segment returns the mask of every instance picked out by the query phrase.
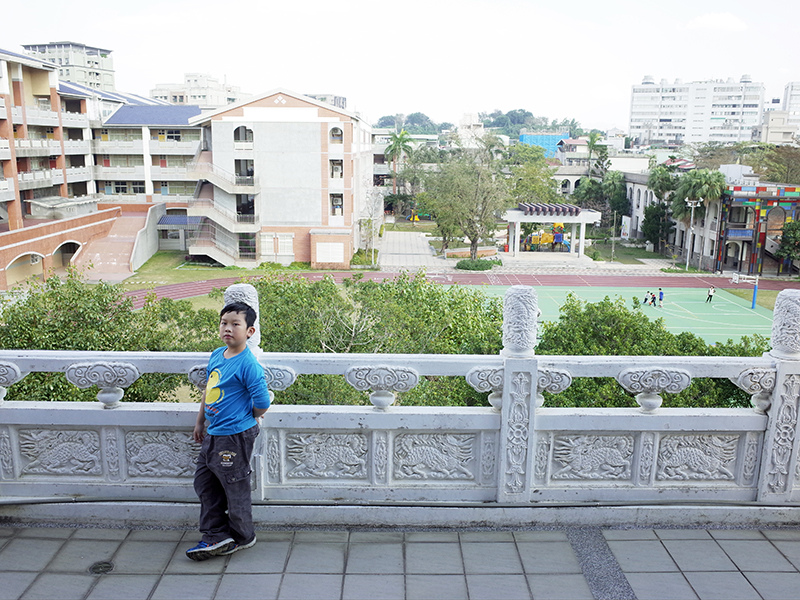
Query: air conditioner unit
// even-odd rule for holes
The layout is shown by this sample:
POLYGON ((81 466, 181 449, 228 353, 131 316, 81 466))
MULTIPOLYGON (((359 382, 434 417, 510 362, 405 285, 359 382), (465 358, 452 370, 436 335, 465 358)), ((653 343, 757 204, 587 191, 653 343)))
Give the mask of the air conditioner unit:
POLYGON ((37 264, 41 262, 41 259, 42 257, 38 255, 32 255, 30 260, 31 264, 37 264))

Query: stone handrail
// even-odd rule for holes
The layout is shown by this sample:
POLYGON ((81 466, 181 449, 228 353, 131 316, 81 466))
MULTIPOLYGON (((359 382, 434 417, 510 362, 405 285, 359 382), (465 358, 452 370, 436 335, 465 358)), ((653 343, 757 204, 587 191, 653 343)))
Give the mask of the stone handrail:
MULTIPOLYGON (((400 355, 264 353, 259 356, 270 388, 278 393, 276 404, 266 414, 253 458, 254 502, 471 504, 497 507, 585 503, 600 504, 695 503, 700 502, 792 506, 800 504, 800 438, 797 434, 800 399, 800 291, 782 291, 776 303, 771 352, 760 357, 535 356, 537 302, 533 290, 516 286, 505 296, 503 350, 500 355, 400 355), (280 406, 280 394, 304 374, 342 375, 353 388, 370 393, 370 406, 280 406), (416 407, 392 404, 425 376, 463 376, 474 389, 489 394, 490 407, 416 407), (630 408, 556 408, 546 406, 541 392, 560 393, 581 377, 613 377, 632 397, 630 408), (699 377, 726 378, 751 395, 753 408, 670 408, 661 395, 679 392, 699 377)), ((195 500, 191 484, 196 446, 190 437, 198 406, 186 403, 124 403, 124 389, 145 373, 187 373, 188 381, 203 388, 207 353, 149 353, 4 350, 0 352, 0 384, 4 393, 30 372, 62 372, 75 386, 98 388, 98 403, 0 401, 0 497, 11 498, 44 496, 142 500, 195 500)))

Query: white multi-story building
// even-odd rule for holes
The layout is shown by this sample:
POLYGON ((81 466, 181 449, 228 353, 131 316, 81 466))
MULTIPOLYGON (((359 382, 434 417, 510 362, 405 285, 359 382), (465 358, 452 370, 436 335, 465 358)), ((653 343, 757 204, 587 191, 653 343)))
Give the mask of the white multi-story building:
POLYGON ((159 100, 168 102, 172 104, 198 106, 204 110, 209 110, 224 107, 237 102, 250 95, 242 93, 239 87, 222 83, 217 79, 207 74, 193 73, 185 73, 183 83, 167 84, 157 84, 155 88, 150 90, 150 97, 159 100))
POLYGON ((58 66, 58 75, 60 80, 74 82, 90 88, 113 92, 115 85, 113 61, 111 55, 112 51, 83 44, 66 41, 41 44, 22 45, 27 54, 58 66))
POLYGON ((788 113, 786 124, 795 128, 795 132, 800 132, 800 81, 795 81, 787 83, 784 90, 784 94, 782 106, 782 110, 788 113))
POLYGON ((751 140, 753 128, 761 124, 764 100, 764 84, 752 81, 750 75, 743 75, 738 83, 731 78, 727 80, 709 80, 684 83, 679 79, 671 83, 664 79, 657 85, 651 76, 646 76, 640 85, 635 85, 632 89, 629 131, 636 145, 677 145, 710 142, 730 143, 751 140))

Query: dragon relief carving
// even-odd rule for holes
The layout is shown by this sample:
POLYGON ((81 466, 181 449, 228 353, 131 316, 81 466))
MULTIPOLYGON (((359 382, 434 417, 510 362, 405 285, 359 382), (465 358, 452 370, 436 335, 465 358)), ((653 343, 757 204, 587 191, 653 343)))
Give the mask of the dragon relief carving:
POLYGON ((162 477, 189 477, 193 475, 195 466, 196 445, 189 434, 174 432, 144 432, 140 431, 126 433, 126 455, 128 466, 127 470, 129 476, 162 477))
POLYGON ((634 441, 632 436, 615 436, 583 435, 579 436, 556 436, 553 458, 564 466, 553 474, 553 479, 629 479, 631 471, 631 458, 633 451, 634 441))
POLYGON ((286 474, 286 478, 336 478, 361 479, 366 478, 367 452, 367 437, 362 434, 298 433, 286 436, 287 459, 295 464, 286 474))
POLYGON ((19 435, 20 453, 31 461, 23 467, 22 472, 31 474, 94 475, 101 473, 100 442, 98 434, 93 431, 23 430, 19 435))
POLYGON ((394 456, 394 477, 398 479, 408 478, 417 479, 475 479, 474 473, 468 468, 473 459, 473 448, 476 438, 475 434, 401 434, 396 437, 394 456))
POLYGON ((734 480, 733 464, 736 458, 739 435, 720 436, 716 435, 668 435, 661 438, 658 453, 656 479, 661 480, 686 480, 690 479, 715 480, 734 480))

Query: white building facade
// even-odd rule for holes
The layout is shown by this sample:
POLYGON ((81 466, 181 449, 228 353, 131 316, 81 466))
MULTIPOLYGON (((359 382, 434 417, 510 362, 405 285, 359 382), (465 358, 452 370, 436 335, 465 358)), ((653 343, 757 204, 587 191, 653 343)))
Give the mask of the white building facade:
POLYGON ((74 82, 90 88, 107 91, 115 91, 115 80, 113 62, 110 50, 67 41, 42 44, 23 45, 26 53, 41 60, 58 65, 58 75, 60 80, 74 82))
POLYGON ((685 83, 679 79, 671 83, 664 78, 657 85, 652 77, 646 76, 640 84, 632 87, 629 132, 636 145, 677 145, 710 142, 730 143, 751 140, 753 127, 760 125, 763 111, 765 90, 763 83, 753 82, 749 75, 743 75, 738 83, 731 78, 726 81, 720 79, 685 83))

